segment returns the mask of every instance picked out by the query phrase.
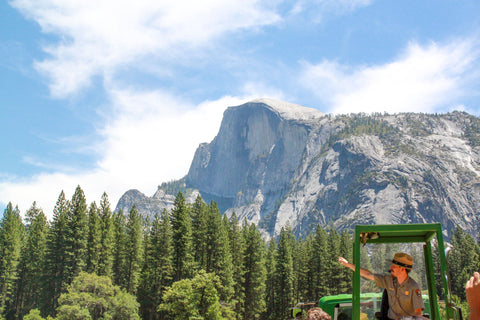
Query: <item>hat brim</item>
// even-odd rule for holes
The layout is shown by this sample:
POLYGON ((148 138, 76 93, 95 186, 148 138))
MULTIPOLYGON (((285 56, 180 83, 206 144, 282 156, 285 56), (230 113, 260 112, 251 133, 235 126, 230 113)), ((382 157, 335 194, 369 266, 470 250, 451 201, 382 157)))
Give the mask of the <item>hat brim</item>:
POLYGON ((395 260, 391 260, 387 259, 384 261, 389 262, 396 265, 404 268, 407 269, 411 270, 413 266, 411 265, 405 264, 395 260))

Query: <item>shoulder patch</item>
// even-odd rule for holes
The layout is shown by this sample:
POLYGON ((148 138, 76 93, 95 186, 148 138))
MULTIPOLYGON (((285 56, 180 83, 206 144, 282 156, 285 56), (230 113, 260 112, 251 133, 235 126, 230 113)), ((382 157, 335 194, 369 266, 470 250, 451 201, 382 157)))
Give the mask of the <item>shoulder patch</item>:
POLYGON ((416 291, 415 292, 418 297, 421 297, 422 293, 421 295, 421 290, 420 289, 416 289, 416 291))

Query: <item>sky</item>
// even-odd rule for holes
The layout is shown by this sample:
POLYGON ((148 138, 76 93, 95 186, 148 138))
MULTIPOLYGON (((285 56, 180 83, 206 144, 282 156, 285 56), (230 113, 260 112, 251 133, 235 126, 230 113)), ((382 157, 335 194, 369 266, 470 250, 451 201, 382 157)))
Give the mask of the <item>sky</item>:
POLYGON ((418 0, 387 1, 373 0, 136 0, 9 0, 0 2, 0 215, 10 201, 23 215, 35 202, 50 219, 61 190, 69 200, 78 185, 83 189, 88 203, 98 202, 105 191, 113 209, 124 192, 135 188, 151 197, 161 183, 179 179, 187 174, 196 149, 200 143, 210 142, 218 132, 224 110, 257 98, 270 98, 298 104, 332 114, 366 112, 409 112, 442 113, 461 110, 480 117, 480 1, 418 0))

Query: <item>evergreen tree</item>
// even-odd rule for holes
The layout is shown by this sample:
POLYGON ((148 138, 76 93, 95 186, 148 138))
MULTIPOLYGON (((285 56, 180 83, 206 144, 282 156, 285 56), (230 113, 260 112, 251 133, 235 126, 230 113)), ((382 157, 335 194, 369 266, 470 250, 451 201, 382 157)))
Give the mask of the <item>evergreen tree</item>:
POLYGON ((276 284, 277 273, 276 266, 277 245, 274 239, 271 239, 268 243, 266 255, 266 276, 265 295, 266 309, 264 314, 262 318, 272 320, 276 319, 277 315, 276 309, 277 307, 276 301, 278 300, 277 295, 278 294, 276 284))
POLYGON ((142 318, 145 320, 155 320, 162 319, 162 314, 157 309, 161 302, 166 288, 172 284, 173 274, 173 267, 172 258, 173 254, 172 239, 172 229, 170 223, 170 218, 168 213, 165 209, 161 214, 155 214, 150 231, 146 248, 145 261, 143 267, 141 285, 139 289, 139 298, 141 305, 142 318))
POLYGON ((308 286, 308 272, 309 248, 309 244, 307 240, 300 240, 295 243, 295 249, 293 252, 293 262, 295 278, 296 280, 294 288, 294 299, 295 303, 309 301, 309 298, 307 294, 306 289, 308 286))
POLYGON ((327 250, 328 254, 327 258, 328 258, 326 266, 325 264, 326 273, 326 277, 329 289, 327 294, 336 294, 340 293, 338 285, 340 282, 341 273, 340 272, 341 268, 338 268, 337 264, 338 258, 340 255, 340 236, 335 228, 330 228, 328 239, 328 246, 327 250))
POLYGON ((245 270, 244 265, 244 259, 243 259, 245 248, 245 244, 241 229, 235 212, 233 212, 229 221, 225 214, 224 217, 224 224, 229 226, 228 231, 231 256, 232 256, 232 265, 233 277, 234 295, 231 303, 238 318, 241 317, 244 304, 245 292, 243 287, 245 270))
POLYGON ((23 243, 24 231, 24 226, 21 219, 18 207, 13 208, 12 204, 8 203, 4 211, 0 226, 0 315, 4 314, 5 312, 11 305, 13 297, 15 285, 18 275, 18 269, 17 269, 20 259, 21 251, 23 243))
POLYGON ((452 293, 465 300, 465 284, 474 272, 479 270, 479 248, 472 236, 466 233, 457 225, 455 232, 452 237, 452 244, 453 248, 449 254, 447 259, 447 263, 449 267, 448 274, 450 281, 451 289, 452 293))
POLYGON ((100 209, 99 213, 100 217, 100 225, 101 229, 100 232, 101 236, 100 245, 100 251, 98 265, 98 275, 112 277, 113 275, 114 246, 114 231, 113 218, 107 194, 103 193, 100 203, 100 209))
POLYGON ((58 305, 58 299, 61 293, 65 290, 68 285, 68 272, 67 268, 68 258, 68 219, 70 208, 70 202, 66 200, 64 192, 61 191, 53 211, 53 218, 47 236, 47 245, 44 270, 43 301, 41 310, 43 314, 53 316, 58 305))
POLYGON ((310 247, 311 251, 309 255, 310 258, 308 262, 308 274, 309 284, 308 291, 309 300, 317 300, 321 297, 328 294, 329 289, 328 286, 328 279, 325 279, 327 275, 325 265, 329 263, 327 249, 327 232, 319 225, 316 229, 315 233, 312 239, 312 243, 310 247))
POLYGON ((114 228, 113 267, 112 265, 113 277, 114 283, 119 286, 125 288, 126 286, 126 261, 126 248, 127 244, 126 231, 126 218, 122 210, 119 210, 114 216, 113 220, 114 228))
POLYGON ((99 215, 99 209, 94 201, 90 206, 88 217, 88 233, 87 256, 86 271, 89 273, 99 274, 99 264, 101 252, 101 221, 99 215))
POLYGON ((87 257, 88 231, 88 221, 86 199, 83 191, 78 185, 72 197, 72 198, 68 221, 68 237, 67 241, 68 251, 68 258, 67 262, 68 270, 68 284, 80 273, 78 272, 85 270, 87 257))
POLYGON ((194 255, 194 259, 199 269, 206 270, 208 273, 207 262, 208 251, 207 247, 208 243, 207 236, 208 228, 207 221, 209 208, 202 199, 200 195, 196 199, 194 204, 193 204, 191 216, 192 216, 192 223, 193 247, 195 248, 194 255))
POLYGON ((264 255, 265 253, 265 245, 255 225, 251 224, 249 227, 245 221, 243 230, 245 246, 244 255, 244 289, 245 293, 243 313, 243 319, 247 320, 258 319, 265 310, 265 285, 266 275, 264 255))
MULTIPOLYGON (((352 279, 353 279, 351 270, 348 269, 337 263, 337 268, 339 272, 339 280, 337 287, 339 293, 352 293, 352 279)), ((352 239, 348 231, 344 230, 341 235, 339 251, 339 255, 347 259, 348 261, 352 261, 353 256, 352 252, 353 250, 352 243, 352 239)))
POLYGON ((293 249, 292 245, 294 238, 290 228, 288 227, 282 227, 280 234, 276 257, 275 290, 277 298, 275 300, 275 307, 273 311, 273 317, 279 319, 284 319, 288 317, 288 311, 290 306, 291 308, 293 301, 294 282, 293 263, 293 257, 292 253, 293 249))
POLYGON ((171 216, 173 232, 173 261, 175 274, 173 279, 176 281, 193 276, 194 266, 194 261, 191 220, 183 194, 180 191, 175 198, 174 205, 171 216))
POLYGON ((207 231, 207 247, 208 251, 207 262, 207 273, 213 272, 219 276, 222 286, 220 293, 220 298, 224 303, 228 303, 234 294, 233 277, 233 266, 228 237, 228 231, 224 226, 222 222, 222 218, 216 203, 212 202, 208 208, 207 231))
POLYGON ((125 287, 127 291, 132 294, 136 294, 140 278, 140 273, 142 264, 143 250, 143 239, 142 220, 140 215, 137 210, 134 204, 129 213, 126 229, 126 234, 127 246, 125 246, 125 266, 126 268, 125 287))
POLYGON ((35 201, 25 215, 26 229, 26 238, 22 253, 21 260, 19 266, 19 278, 17 284, 16 306, 14 312, 17 316, 21 317, 32 309, 40 308, 42 294, 41 289, 43 285, 43 281, 46 251, 46 244, 48 229, 47 218, 41 209, 37 207, 35 201))

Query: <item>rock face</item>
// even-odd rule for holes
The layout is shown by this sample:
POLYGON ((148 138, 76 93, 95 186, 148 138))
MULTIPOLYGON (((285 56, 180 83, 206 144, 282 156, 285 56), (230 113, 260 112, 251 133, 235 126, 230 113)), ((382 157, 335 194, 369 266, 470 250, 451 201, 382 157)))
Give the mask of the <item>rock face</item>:
MULTIPOLYGON (((185 187, 197 190, 205 201, 215 200, 228 216, 235 212, 240 220, 246 219, 257 224, 268 235, 277 235, 282 227, 289 224, 297 235, 307 235, 318 224, 335 226, 339 229, 350 228, 359 223, 375 224, 441 222, 448 235, 457 225, 475 236, 479 222, 477 213, 480 207, 480 120, 476 117, 460 112, 438 115, 416 114, 411 113, 391 115, 382 114, 337 116, 325 115, 317 110, 277 101, 262 99, 227 109, 218 134, 212 142, 201 144, 197 150, 185 180, 185 187)), ((164 208, 172 205, 173 199, 164 194, 147 197, 129 191, 123 197, 135 198, 145 206, 141 209, 150 212, 159 202, 164 201, 164 208)), ((130 200, 122 202, 125 208, 134 202, 130 200)))

